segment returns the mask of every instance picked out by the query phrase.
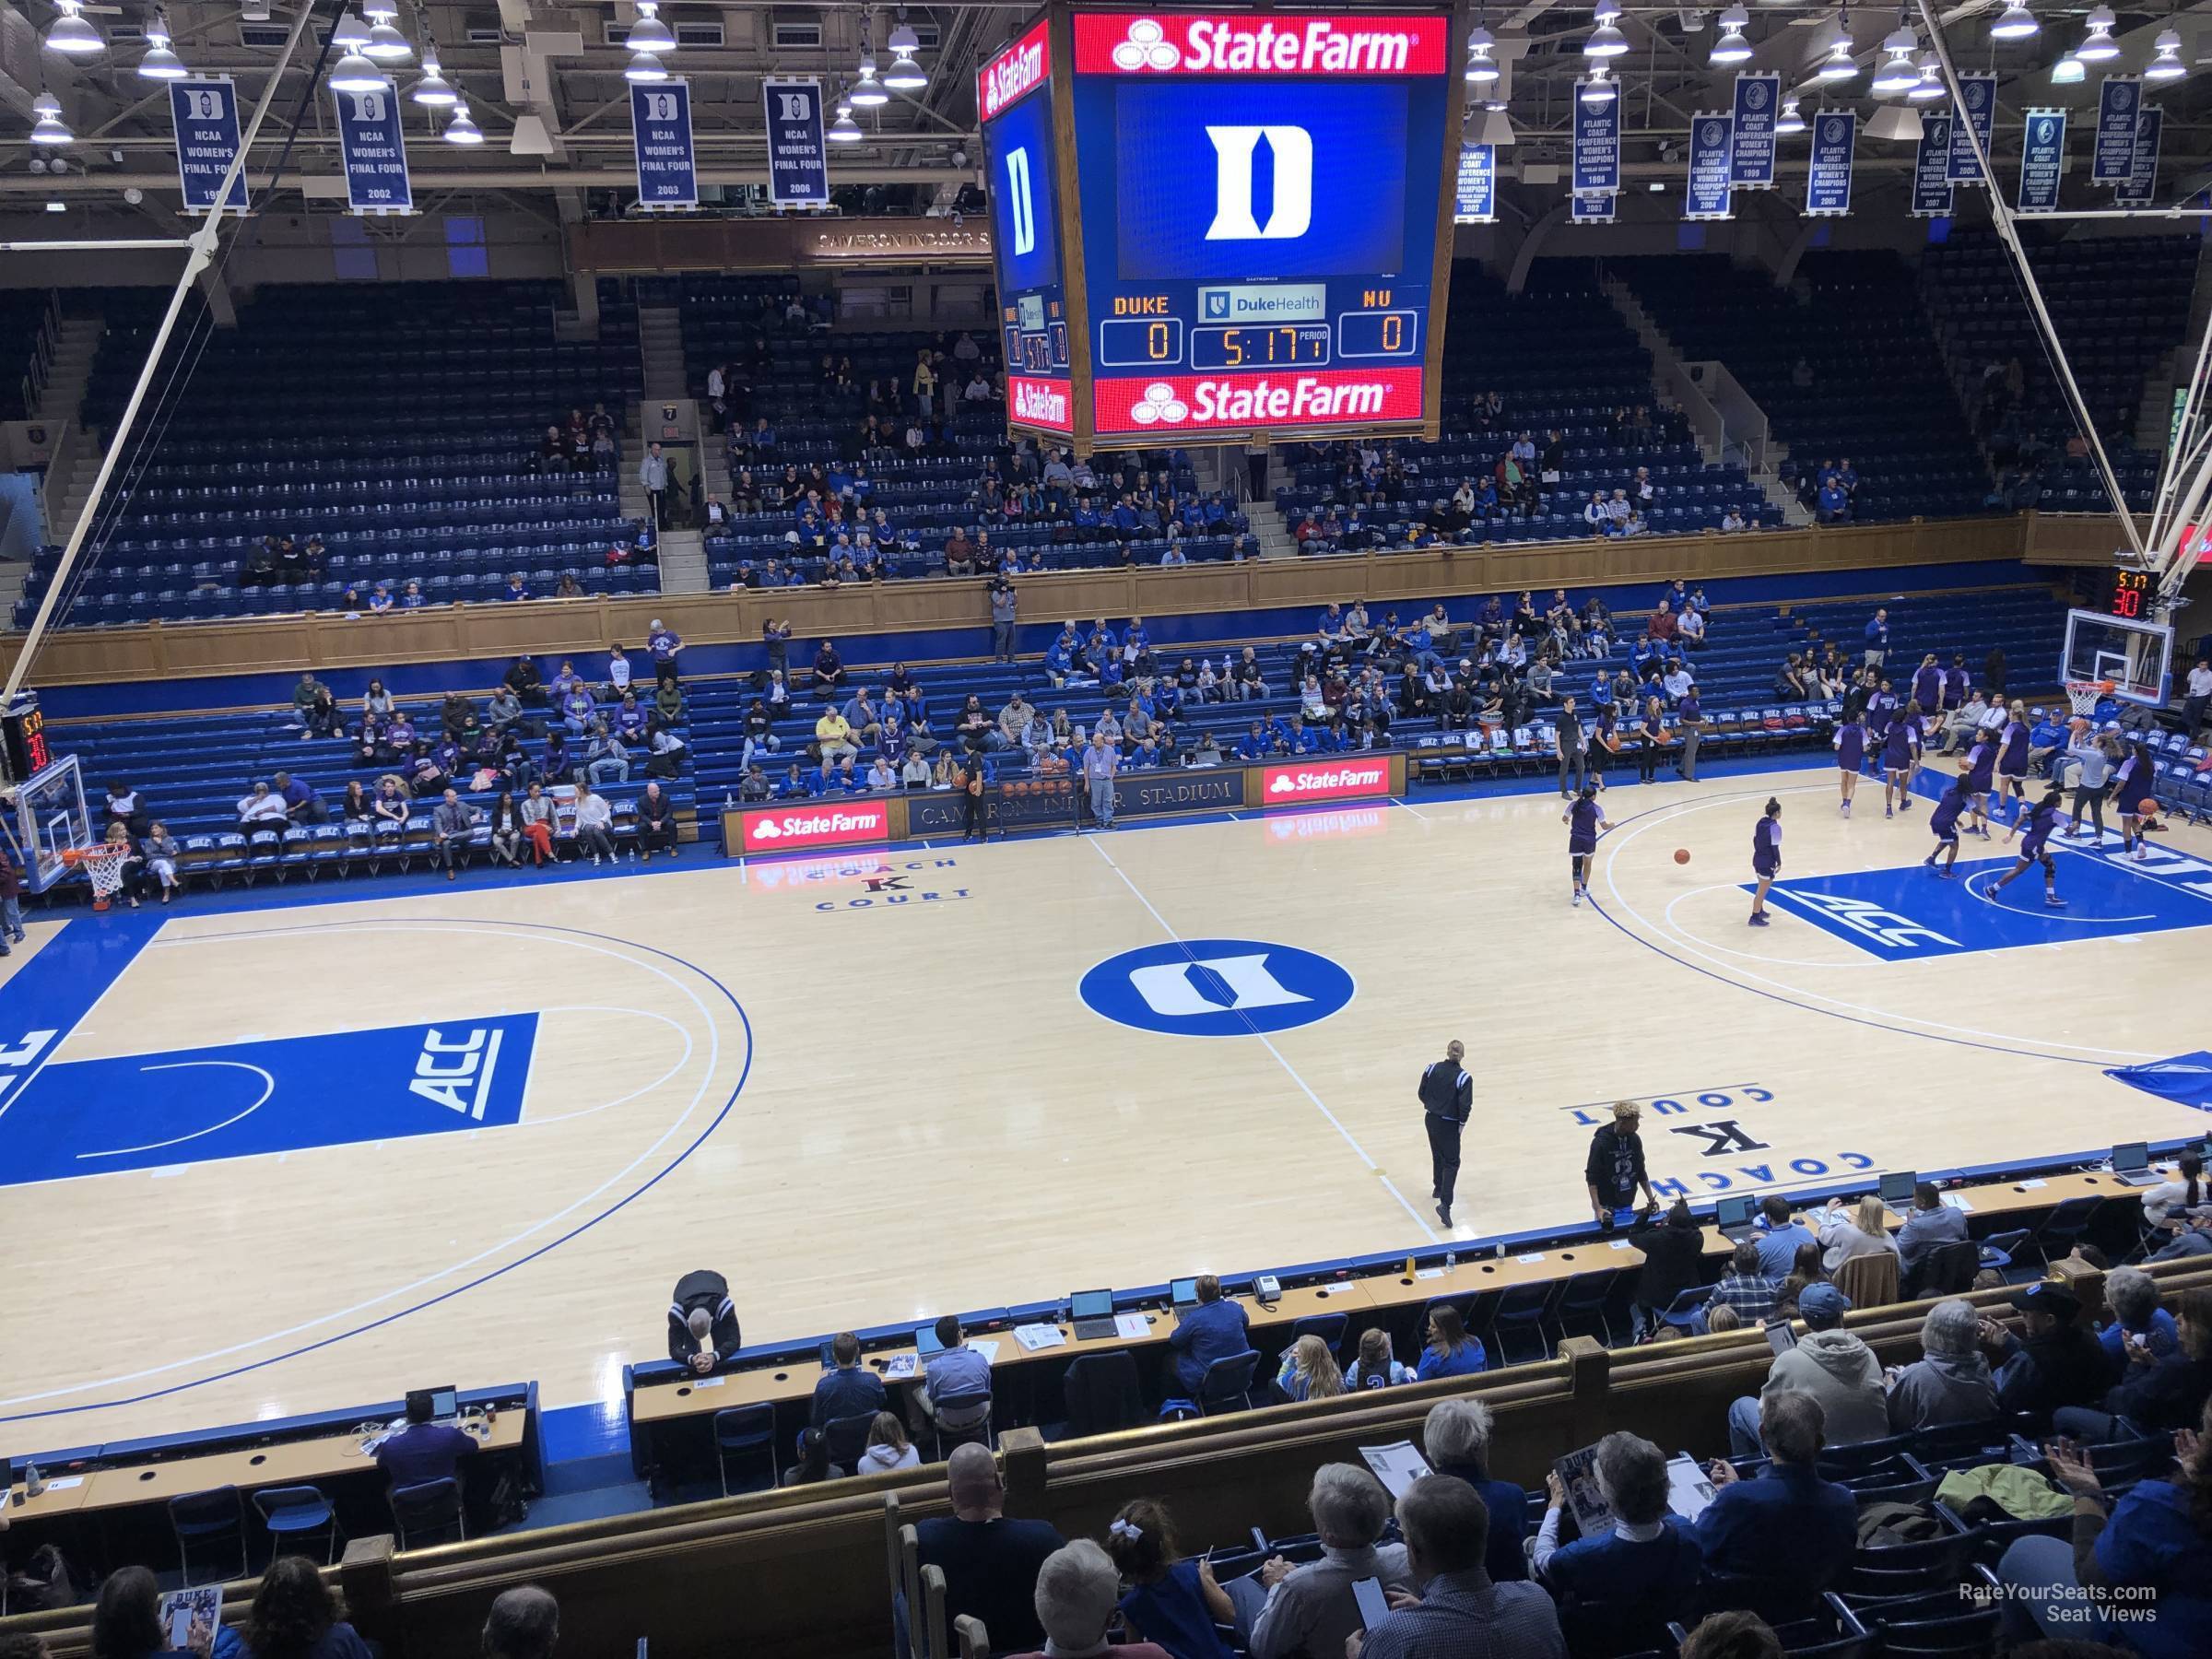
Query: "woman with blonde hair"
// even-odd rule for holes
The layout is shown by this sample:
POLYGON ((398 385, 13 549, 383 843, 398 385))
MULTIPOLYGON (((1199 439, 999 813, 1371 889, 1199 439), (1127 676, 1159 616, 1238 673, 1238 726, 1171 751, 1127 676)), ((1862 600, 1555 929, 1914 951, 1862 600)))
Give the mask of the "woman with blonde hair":
POLYGON ((1857 1256, 1883 1253, 1899 1254, 1900 1249, 1887 1230, 1886 1209, 1877 1194, 1862 1194, 1849 1217, 1833 1204, 1825 1214, 1817 1235, 1824 1250, 1822 1265, 1831 1275, 1846 1261, 1857 1256))
POLYGON ((1345 1392, 1343 1376, 1324 1338, 1310 1333, 1300 1337, 1286 1353, 1276 1381, 1278 1388, 1288 1400, 1295 1401, 1333 1397, 1345 1392))

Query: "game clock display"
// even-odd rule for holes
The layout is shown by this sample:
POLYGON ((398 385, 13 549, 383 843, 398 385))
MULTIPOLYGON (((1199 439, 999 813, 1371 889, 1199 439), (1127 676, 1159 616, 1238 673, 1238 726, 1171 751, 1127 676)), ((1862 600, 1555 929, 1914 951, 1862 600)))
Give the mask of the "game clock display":
POLYGON ((2106 610, 2111 616, 2128 620, 2147 620, 2156 583, 2151 576, 2140 571, 2115 570, 2112 573, 2106 610))
POLYGON ((1056 6, 987 66, 981 85, 1001 309, 1009 347, 1009 425, 1105 449, 1209 438, 1216 441, 1437 430, 1442 317, 1430 306, 1448 278, 1452 170, 1459 150, 1462 97, 1449 13, 1132 12, 1056 6), (1056 211, 1048 268, 1037 212, 1056 211))

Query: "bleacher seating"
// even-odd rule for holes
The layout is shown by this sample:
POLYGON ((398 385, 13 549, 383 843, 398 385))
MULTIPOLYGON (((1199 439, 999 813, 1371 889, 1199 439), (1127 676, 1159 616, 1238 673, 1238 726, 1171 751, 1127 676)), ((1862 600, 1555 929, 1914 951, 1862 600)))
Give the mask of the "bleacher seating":
MULTIPOLYGON (((235 332, 180 325, 164 367, 188 371, 181 396, 141 411, 132 463, 102 512, 96 564, 76 582, 65 620, 79 625, 343 609, 346 590, 419 578, 428 602, 495 598, 515 571, 541 598, 571 573, 586 593, 654 592, 652 569, 606 563, 608 547, 630 539, 613 468, 537 477, 530 461, 547 425, 604 401, 618 419, 640 376, 634 314, 618 299, 604 306, 598 340, 561 341, 553 325, 563 290, 547 283, 407 284, 347 291, 340 307, 326 286, 265 288, 243 308, 235 332), (268 535, 323 537, 329 558, 313 586, 241 586, 237 575, 250 549, 268 535)), ((142 313, 110 327, 87 389, 86 420, 105 429, 118 418, 150 335, 142 313)), ((16 619, 23 627, 59 560, 51 547, 36 561, 16 619)))
POLYGON ((1813 252, 1803 259, 1793 288, 1777 288, 1768 272, 1735 265, 1726 255, 1649 256, 1608 262, 1688 360, 1722 360, 1764 411, 1775 437, 1790 446, 1793 468, 1849 458, 1861 477, 1852 513, 1860 522, 1970 514, 1980 511, 1991 480, 1917 300, 1913 276, 1894 253, 1813 252))
POLYGON ((0 421, 26 418, 42 382, 43 371, 53 351, 60 312, 54 291, 43 288, 0 290, 0 421))

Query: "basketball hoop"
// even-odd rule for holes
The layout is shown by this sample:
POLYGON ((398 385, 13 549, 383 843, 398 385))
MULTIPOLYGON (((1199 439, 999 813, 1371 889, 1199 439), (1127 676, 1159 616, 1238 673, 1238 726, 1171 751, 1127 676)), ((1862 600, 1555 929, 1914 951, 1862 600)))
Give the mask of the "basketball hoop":
POLYGON ((100 842, 87 847, 63 849, 59 855, 63 865, 72 868, 82 866, 88 875, 94 899, 93 909, 96 912, 108 911, 110 899, 123 888, 124 880, 124 865, 133 849, 125 842, 100 842))
POLYGON ((2087 719, 2093 717, 2099 702, 2114 691, 2117 683, 2109 679, 2093 680, 2067 680, 2065 687, 2074 714, 2078 718, 2087 719))

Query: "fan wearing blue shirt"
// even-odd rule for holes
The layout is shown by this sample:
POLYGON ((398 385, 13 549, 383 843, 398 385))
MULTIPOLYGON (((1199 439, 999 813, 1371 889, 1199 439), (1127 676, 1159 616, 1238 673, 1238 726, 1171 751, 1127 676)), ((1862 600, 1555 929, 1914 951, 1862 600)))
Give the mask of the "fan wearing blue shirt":
POLYGON ((1707 1470, 1717 1494, 1696 1523, 1695 1536, 1709 1572, 1768 1581, 1773 1590, 1815 1599, 1849 1569, 1856 1547, 1856 1500, 1848 1488, 1819 1477, 1815 1464, 1824 1441, 1825 1410, 1811 1394, 1784 1389, 1765 1396, 1760 1406, 1759 1431, 1771 1461, 1757 1478, 1744 1478, 1725 1460, 1715 1460, 1707 1470))
POLYGON ((1596 1484, 1614 1517, 1612 1528, 1560 1546, 1559 1538, 1566 1491, 1556 1472, 1547 1477, 1548 1505, 1531 1555, 1531 1565, 1566 1607, 1578 1604, 1635 1605, 1638 1615, 1654 1623, 1687 1619, 1697 1593, 1702 1552, 1689 1525, 1670 1512, 1667 1457, 1656 1445, 1632 1434, 1617 1430, 1598 1442, 1594 1468, 1596 1484))
POLYGON ((1466 1333, 1461 1310, 1449 1303, 1437 1303, 1429 1311, 1428 1332, 1429 1340, 1417 1365, 1417 1375, 1421 1382, 1438 1378, 1477 1374, 1487 1369, 1487 1351, 1481 1340, 1466 1333))
POLYGON ((1210 1274, 1199 1277, 1194 1283, 1197 1304, 1182 1312, 1168 1337, 1178 1379, 1186 1394, 1195 1397, 1207 1370, 1214 1362, 1251 1351, 1247 1316, 1242 1306, 1224 1297, 1218 1277, 1210 1274))
POLYGON ((1789 1202, 1777 1195, 1765 1198, 1761 1205, 1763 1233, 1756 1241, 1759 1256, 1759 1272, 1765 1277, 1778 1282, 1792 1273, 1798 1246, 1818 1241, 1812 1231, 1793 1218, 1789 1202))

